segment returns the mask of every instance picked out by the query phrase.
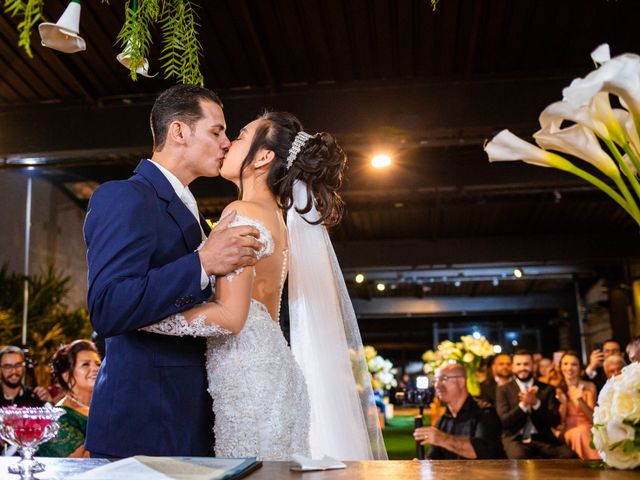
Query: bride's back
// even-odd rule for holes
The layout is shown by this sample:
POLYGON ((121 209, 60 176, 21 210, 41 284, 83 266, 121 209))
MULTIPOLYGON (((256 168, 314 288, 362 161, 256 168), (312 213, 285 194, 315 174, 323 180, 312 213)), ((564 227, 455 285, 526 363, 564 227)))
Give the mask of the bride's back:
POLYGON ((280 301, 283 287, 288 271, 288 246, 287 231, 282 212, 275 202, 265 201, 261 202, 253 201, 235 201, 226 208, 229 209, 237 209, 238 215, 260 223, 267 230, 266 234, 271 236, 274 248, 272 253, 259 259, 255 266, 255 275, 251 297, 264 305, 275 321, 279 320, 280 301))

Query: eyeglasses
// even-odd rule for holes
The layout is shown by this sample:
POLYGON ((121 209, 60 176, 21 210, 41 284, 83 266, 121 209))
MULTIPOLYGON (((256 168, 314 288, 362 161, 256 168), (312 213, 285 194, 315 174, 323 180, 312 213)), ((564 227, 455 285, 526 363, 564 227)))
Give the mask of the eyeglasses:
POLYGON ((24 361, 18 363, 1 365, 0 368, 4 371, 18 370, 24 367, 25 366, 25 362, 24 361))
POLYGON ((462 375, 453 375, 451 376, 445 375, 441 376, 435 376, 434 378, 434 382, 446 382, 451 379, 456 378, 464 378, 464 376, 462 375))

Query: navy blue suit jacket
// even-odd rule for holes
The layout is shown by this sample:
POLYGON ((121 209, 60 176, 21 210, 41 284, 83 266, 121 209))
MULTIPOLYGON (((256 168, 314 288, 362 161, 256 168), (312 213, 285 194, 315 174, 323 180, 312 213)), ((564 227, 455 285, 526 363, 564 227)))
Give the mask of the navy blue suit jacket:
MULTIPOLYGON (((211 287, 200 290, 201 266, 198 254, 194 252, 201 242, 201 233, 197 221, 178 197, 167 179, 151 162, 144 160, 136 168, 136 175, 124 181, 106 182, 95 191, 90 201, 84 227, 88 267, 88 303, 92 325, 97 333, 106 338, 106 353, 92 397, 85 447, 90 451, 101 455, 124 457, 138 454, 202 456, 211 454, 213 443, 213 418, 205 368, 205 339, 167 336, 138 331, 142 327, 152 324, 204 301, 211 296, 211 287)), ((201 217, 202 227, 207 235, 210 230, 201 217)))

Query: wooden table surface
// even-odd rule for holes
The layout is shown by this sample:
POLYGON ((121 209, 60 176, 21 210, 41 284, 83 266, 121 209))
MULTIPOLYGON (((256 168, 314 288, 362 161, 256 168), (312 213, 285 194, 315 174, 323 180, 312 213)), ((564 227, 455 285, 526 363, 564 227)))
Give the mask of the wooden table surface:
MULTIPOLYGON (((329 479, 376 480, 433 479, 440 480, 467 480, 538 479, 542 480, 561 479, 605 479, 609 480, 640 479, 640 470, 626 471, 603 468, 595 468, 579 460, 528 460, 430 461, 387 461, 347 462, 347 469, 322 472, 296 472, 289 470, 289 462, 264 462, 262 467, 244 478, 251 480, 325 480, 329 479)), ((104 463, 104 460, 38 458, 48 467, 45 471, 35 476, 42 480, 60 480, 68 478, 73 474, 93 468, 104 463)), ((12 475, 7 472, 7 466, 17 461, 16 457, 0 457, 0 479, 18 479, 18 475, 12 475)))

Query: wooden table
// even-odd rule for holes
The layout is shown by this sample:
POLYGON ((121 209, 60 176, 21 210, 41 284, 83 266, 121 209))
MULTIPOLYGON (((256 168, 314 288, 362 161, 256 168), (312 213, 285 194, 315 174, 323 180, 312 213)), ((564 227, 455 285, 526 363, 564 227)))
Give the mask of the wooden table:
MULTIPOLYGON (((264 462, 262 467, 245 478, 249 480, 325 480, 329 479, 370 480, 394 480, 417 479, 452 480, 492 480, 515 479, 521 480, 584 479, 602 479, 609 480, 640 479, 640 471, 623 471, 604 468, 593 468, 586 463, 579 460, 525 460, 521 461, 503 460, 457 461, 430 461, 395 461, 347 462, 348 469, 322 472, 307 472, 303 473, 290 471, 288 462, 264 462)), ((99 459, 67 459, 39 458, 47 467, 46 471, 37 475, 40 480, 62 480, 68 478, 73 474, 93 468, 106 462, 99 459)), ((16 457, 0 457, 0 479, 19 479, 17 475, 8 474, 6 466, 17 461, 16 457)))

